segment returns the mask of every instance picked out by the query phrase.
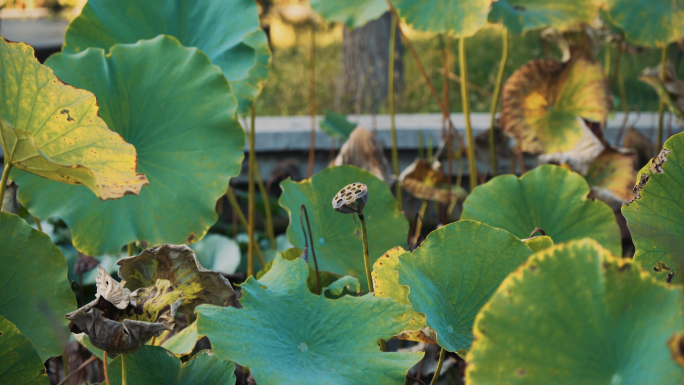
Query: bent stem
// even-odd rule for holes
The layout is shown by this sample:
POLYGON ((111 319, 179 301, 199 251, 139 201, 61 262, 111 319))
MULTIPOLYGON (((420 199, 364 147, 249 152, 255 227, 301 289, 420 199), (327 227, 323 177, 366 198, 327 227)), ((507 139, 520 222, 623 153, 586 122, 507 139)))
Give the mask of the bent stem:
MULTIPOLYGON (((659 106, 658 126, 657 135, 657 140, 655 148, 655 153, 657 154, 661 151, 662 142, 664 119, 664 115, 665 103, 661 98, 659 106)), ((665 85, 665 68, 667 57, 667 45, 662 50, 660 78, 661 84, 665 85)))
POLYGON ((504 71, 508 55, 508 31, 505 27, 502 34, 503 42, 502 57, 497 76, 496 83, 490 110, 491 119, 490 117, 489 139, 490 153, 492 168, 492 177, 496 177, 498 174, 496 153, 494 132, 495 120, 495 116, 498 105, 504 71))
POLYGON ((305 244, 307 248, 308 246, 309 242, 311 246, 311 250, 315 266, 316 279, 317 289, 317 294, 320 295, 322 294, 321 290, 319 272, 318 266, 313 243, 312 233, 311 229, 307 210, 304 204, 302 204, 300 210, 300 222, 302 227, 302 231, 304 234, 305 244), (305 217, 308 230, 309 238, 308 243, 306 237, 306 233, 304 230, 304 223, 302 219, 302 212, 305 217))
POLYGON ((367 231, 365 217, 362 211, 359 211, 358 215, 361 223, 363 248, 365 266, 367 281, 369 288, 369 292, 374 292, 371 274, 371 265, 370 261, 368 244, 367 231))
MULTIPOLYGON (((390 38, 388 74, 388 105, 390 117, 390 121, 392 148, 393 173, 397 178, 399 175, 399 168, 397 144, 394 102, 394 83, 395 61, 395 47, 396 41, 397 19, 394 14, 392 16, 391 31, 390 38)), ((400 183, 395 183, 396 198, 399 204, 399 211, 403 211, 402 189, 400 183)))
POLYGON ((425 212, 428 204, 428 200, 423 200, 422 203, 419 213, 419 215, 416 219, 417 222, 415 227, 415 231, 413 239, 411 243, 414 247, 415 248, 420 237, 424 215, 425 212))
POLYGON ((8 181, 9 176, 12 166, 8 159, 7 161, 6 159, 6 164, 3 172, 2 177, 0 180, 0 205, 1 207, 3 200, 4 202, 4 195, 6 190, 6 186, 8 181))
POLYGON ((110 385, 110 383, 108 371, 107 352, 105 351, 103 351, 103 360, 105 383, 106 385, 110 385))
POLYGON ((465 44, 466 38, 461 38, 459 42, 459 65, 462 79, 461 86, 461 94, 463 106, 463 111, 465 119, 467 145, 468 143, 469 176, 471 191, 472 192, 478 183, 478 176, 477 167, 475 163, 475 146, 470 117, 470 107, 468 82, 467 62, 465 44))
MULTIPOLYGON (((233 211, 237 217, 241 225, 247 230, 249 226, 247 220, 240 208, 236 198, 232 189, 230 186, 226 192, 226 196, 230 204, 233 211)), ((255 247, 254 251, 261 268, 264 268, 266 264, 260 249, 259 247, 255 247)))
POLYGON ((443 348, 441 348, 440 354, 436 370, 430 385, 436 385, 443 365, 444 357, 445 359, 446 350, 443 348))

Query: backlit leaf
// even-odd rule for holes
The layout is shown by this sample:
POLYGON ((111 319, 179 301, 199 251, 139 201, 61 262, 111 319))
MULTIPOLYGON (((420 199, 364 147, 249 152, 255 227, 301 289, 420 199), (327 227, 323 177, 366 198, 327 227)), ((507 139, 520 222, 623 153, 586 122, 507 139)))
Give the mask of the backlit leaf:
POLYGON ((343 23, 350 28, 356 28, 361 27, 370 21, 377 19, 390 9, 389 8, 386 0, 353 0, 341 1, 319 0, 312 0, 310 4, 314 11, 322 17, 326 22, 338 22, 343 23))
POLYGON ((492 3, 492 8, 487 19, 494 23, 502 23, 510 32, 518 35, 529 30, 547 27, 552 27, 557 30, 564 31, 578 26, 583 23, 590 24, 596 16, 598 10, 597 3, 592 0, 567 0, 561 1, 539 0, 499 0, 492 3))
POLYGON ((391 0, 401 16, 409 26, 417 30, 439 33, 448 33, 458 37, 469 37, 475 34, 486 22, 492 0, 391 0))
POLYGON ((605 8, 612 23, 617 25, 625 32, 627 39, 636 44, 642 46, 662 48, 673 42, 684 39, 684 0, 605 0, 605 8))

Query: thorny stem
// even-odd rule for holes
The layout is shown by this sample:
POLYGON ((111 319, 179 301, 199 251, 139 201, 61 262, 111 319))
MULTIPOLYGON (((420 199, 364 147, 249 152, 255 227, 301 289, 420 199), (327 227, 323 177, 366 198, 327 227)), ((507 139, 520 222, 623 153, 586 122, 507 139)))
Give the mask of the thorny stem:
POLYGON ((4 195, 6 190, 6 186, 8 181, 9 175, 12 168, 10 161, 6 160, 6 164, 3 172, 2 177, 0 180, 0 206, 1 206, 4 199, 4 195))
POLYGON ((445 348, 441 348, 439 359, 438 361, 436 370, 430 385, 436 385, 442 368, 446 352, 445 348))
POLYGON ((478 174, 477 167, 475 163, 475 148, 470 117, 470 106, 468 84, 468 79, 467 62, 465 44, 466 38, 461 38, 459 42, 459 65, 462 79, 461 86, 461 92, 466 129, 466 137, 468 144, 469 152, 468 150, 469 168, 469 176, 471 192, 477 187, 478 182, 477 178, 478 174))
POLYGON ((105 351, 103 351, 103 360, 105 383, 106 385, 110 385, 110 383, 108 371, 107 352, 105 351))
POLYGON ((256 162, 255 155, 255 129, 254 125, 256 100, 250 111, 251 123, 249 134, 249 149, 248 172, 248 250, 247 273, 247 277, 254 276, 254 248, 255 250, 254 233, 255 210, 254 203, 255 195, 254 182, 255 172, 254 170, 256 162))
POLYGON ((274 250, 276 249, 276 244, 274 232, 273 222, 270 204, 268 192, 264 186, 258 166, 256 164, 254 169, 257 183, 259 189, 262 196, 262 200, 264 201, 264 206, 266 217, 266 233, 269 238, 271 248, 274 250))
POLYGON ((311 31, 310 56, 310 110, 311 124, 310 143, 308 165, 307 178, 311 177, 313 172, 315 157, 315 135, 316 137, 315 128, 315 115, 316 111, 315 96, 315 41, 316 29, 314 24, 311 31))
POLYGON ((493 94, 492 103, 490 111, 491 116, 490 118, 489 141, 492 170, 492 177, 496 177, 498 174, 496 153, 494 132, 495 120, 495 116, 498 105, 502 82, 506 63, 508 55, 508 30, 504 27, 502 34, 503 45, 501 62, 499 68, 496 81, 495 89, 493 94))
MULTIPOLYGON (((399 167, 397 143, 395 119, 394 92, 395 52, 397 21, 396 15, 392 15, 391 31, 390 36, 389 58, 388 71, 388 105, 390 117, 390 121, 392 149, 393 174, 398 177, 399 175, 399 167)), ((399 206, 399 211, 403 210, 402 190, 401 183, 396 182, 395 185, 396 196, 399 206)))
MULTIPOLYGON (((226 196, 230 204, 233 211, 236 215, 242 226, 246 229, 250 228, 249 227, 247 220, 239 206, 239 205, 232 189, 230 186, 226 192, 226 196)), ((264 268, 266 264, 262 254, 260 248, 256 247, 254 250, 258 261, 261 267, 264 268)))
MULTIPOLYGON (((664 115, 665 103, 661 98, 659 106, 659 114, 657 136, 657 140, 655 148, 655 153, 657 154, 661 151, 662 142, 664 119, 664 115)), ((661 67, 660 76, 661 84, 665 84, 665 68, 667 57, 667 45, 662 50, 661 67)))
POLYGON ((369 292, 374 292, 374 289, 372 281, 370 260, 368 244, 367 231, 365 217, 362 211, 359 211, 358 215, 361 223, 363 248, 364 258, 365 267, 367 280, 369 288, 369 292))
POLYGON ((126 354, 121 354, 122 362, 122 385, 127 385, 127 381, 126 364, 126 354))
POLYGON ((314 244, 312 236, 308 214, 305 204, 302 204, 300 210, 300 222, 302 227, 302 231, 304 236, 306 247, 308 247, 310 242, 311 250, 314 262, 315 267, 317 290, 317 294, 320 295, 322 294, 321 290, 319 272, 316 255, 315 256, 314 244), (305 217, 308 230, 309 238, 309 243, 306 239, 306 233, 304 227, 304 223, 302 219, 302 212, 305 217))

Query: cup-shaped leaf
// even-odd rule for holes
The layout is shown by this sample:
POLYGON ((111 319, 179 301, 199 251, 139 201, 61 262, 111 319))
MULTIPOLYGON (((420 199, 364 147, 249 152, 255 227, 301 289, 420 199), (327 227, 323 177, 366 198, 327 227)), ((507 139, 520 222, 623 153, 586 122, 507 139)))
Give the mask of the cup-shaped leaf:
POLYGON ((605 7, 608 11, 603 14, 610 18, 610 22, 616 25, 624 31, 627 39, 637 45, 662 48, 673 42, 681 40, 684 36, 684 0, 605 0, 605 7))
POLYGON ((492 3, 492 8, 488 17, 489 22, 502 23, 511 32, 518 35, 530 30, 546 27, 552 27, 556 30, 563 31, 577 27, 583 23, 590 24, 597 15, 598 5, 596 1, 590 0, 557 1, 539 0, 499 0, 492 3))
POLYGON ((492 0, 391 0, 405 22, 413 28, 418 30, 439 33, 448 33, 458 37, 469 37, 475 34, 486 23, 489 10, 492 0))
POLYGON ((620 230, 612 209, 604 203, 587 199, 590 189, 583 177, 576 173, 554 165, 542 165, 528 172, 519 178, 513 175, 498 176, 487 183, 476 188, 465 201, 462 219, 472 219, 496 227, 504 229, 521 239, 529 238, 536 229, 542 229, 556 244, 586 238, 592 238, 616 255, 622 255, 620 230))
POLYGON ((350 28, 356 28, 361 27, 370 21, 377 19, 390 9, 386 0, 356 0, 340 1, 318 0, 312 0, 310 3, 313 10, 323 18, 327 22, 338 22, 343 23, 350 28))
POLYGON ((475 339, 467 358, 466 382, 470 384, 515 383, 542 384, 680 384, 684 371, 671 359, 667 343, 671 336, 684 328, 683 292, 681 287, 658 282, 629 259, 615 257, 593 240, 588 239, 560 245, 536 254, 501 284, 491 299, 478 314, 473 330, 475 339))
POLYGON ((216 355, 225 360, 232 360, 251 369, 257 384, 305 383, 328 384, 349 383, 393 384, 403 382, 407 371, 421 359, 422 353, 387 353, 380 350, 377 339, 388 339, 403 329, 406 322, 399 318, 410 309, 390 299, 367 295, 360 297, 347 296, 334 300, 310 293, 306 283, 309 269, 302 258, 289 262, 277 255, 271 270, 258 281, 251 276, 242 286, 241 309, 230 307, 226 308, 204 305, 198 307, 198 332, 207 336, 216 355))
POLYGON ((604 122, 613 103, 607 91, 606 80, 601 65, 580 57, 563 64, 553 59, 536 59, 526 64, 515 72, 507 81, 502 92, 503 107, 499 123, 505 132, 514 137, 518 146, 524 151, 535 154, 563 152, 571 150, 582 136, 583 130, 578 118, 596 122, 604 122))
POLYGON ((684 244, 682 218, 684 218, 684 208, 681 203, 681 198, 684 193, 684 134, 680 133, 675 135, 667 140, 660 154, 649 162, 638 174, 633 199, 622 207, 622 212, 625 217, 635 245, 635 252, 634 259, 642 264, 644 268, 662 280, 666 279, 668 271, 662 270, 658 272, 653 269, 661 262, 671 269, 677 274, 681 274, 684 267, 684 258, 681 253, 684 248, 684 244))
POLYGON ((49 385, 49 380, 42 360, 33 345, 26 336, 22 335, 13 323, 12 323, 0 315, 0 383, 16 385, 49 385))
POLYGON ((56 77, 51 69, 39 63, 31 46, 21 43, 11 43, 0 37, 0 76, 3 80, 0 85, 0 145, 4 151, 5 162, 17 168, 55 181, 76 185, 83 185, 102 200, 117 199, 127 194, 137 194, 148 182, 144 174, 137 174, 137 155, 133 145, 126 143, 119 134, 110 130, 99 116, 96 98, 91 92, 69 86, 56 77))
POLYGON ((19 201, 38 218, 61 217, 72 230, 74 246, 86 255, 117 254, 123 245, 138 240, 157 245, 167 243, 191 243, 200 240, 217 218, 215 203, 225 193, 230 177, 238 175, 244 154, 244 132, 234 117, 236 104, 228 83, 218 67, 212 65, 206 55, 194 48, 185 48, 172 36, 160 36, 152 40, 144 40, 132 45, 115 45, 107 56, 102 49, 89 49, 76 55, 56 54, 46 62, 61 79, 94 92, 100 104, 100 113, 105 122, 137 148, 140 170, 146 173, 152 183, 137 196, 127 196, 119 200, 103 202, 89 196, 83 187, 60 184, 19 172, 12 176, 20 186, 19 201))
POLYGON ((12 214, 1 212, 0 217, 0 280, 2 284, 0 290, 0 314, 10 322, 18 326, 21 333, 31 340, 41 358, 41 363, 51 356, 57 356, 62 353, 68 333, 66 326, 67 322, 61 315, 76 309, 76 300, 67 279, 67 265, 62 254, 46 234, 33 229, 21 218, 12 214))
POLYGON ((283 191, 278 203, 289 212, 290 224, 287 230, 288 240, 295 246, 301 249, 305 249, 305 241, 299 214, 302 203, 306 205, 310 221, 313 240, 320 270, 326 270, 337 274, 355 276, 361 281, 363 291, 368 290, 363 257, 363 248, 360 222, 347 215, 341 215, 331 207, 331 198, 339 192, 340 188, 352 182, 358 182, 366 185, 369 193, 372 197, 362 211, 366 219, 370 254, 372 263, 386 251, 396 246, 406 246, 406 236, 409 226, 406 217, 399 211, 397 202, 386 184, 369 172, 352 166, 341 166, 329 168, 302 182, 295 182, 289 179, 281 183, 283 191))

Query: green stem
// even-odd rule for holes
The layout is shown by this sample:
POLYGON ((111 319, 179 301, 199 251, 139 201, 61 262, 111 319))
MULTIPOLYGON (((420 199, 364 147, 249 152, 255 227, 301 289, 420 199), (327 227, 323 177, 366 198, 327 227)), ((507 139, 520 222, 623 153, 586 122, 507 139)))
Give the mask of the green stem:
MULTIPOLYGON (((395 51, 397 23, 397 19, 394 14, 392 18, 390 38, 389 56, 388 75, 388 105, 389 109, 392 147, 392 152, 393 172, 395 176, 399 177, 399 166, 397 144, 395 118, 394 93, 395 51)), ((402 189, 400 183, 395 183, 396 193, 396 198, 398 202, 400 211, 403 211, 402 189)))
POLYGON ((35 223, 37 229, 42 232, 43 231, 42 228, 41 224, 40 219, 34 216, 32 216, 35 223))
POLYGON ((369 292, 374 292, 371 273, 371 266, 368 245, 367 231, 365 219, 363 212, 359 212, 358 215, 361 223, 363 248, 364 258, 365 267, 367 280, 369 288, 369 292))
POLYGON ((470 116, 470 106, 468 84, 467 62, 465 44, 466 38, 461 38, 459 42, 459 64, 461 75, 461 95, 463 106, 463 111, 465 119, 466 131, 466 136, 468 148, 469 172, 469 176, 471 192, 477 187, 478 181, 478 173, 475 161, 475 147, 470 116))
POLYGON ((251 110, 251 125, 249 133, 249 147, 248 170, 248 250, 247 273, 247 277, 254 276, 254 247, 255 249, 254 234, 255 208, 254 204, 255 196, 254 180, 255 176, 255 132, 254 126, 255 115, 255 102, 251 110))
POLYGON ((431 136, 428 137, 427 158, 428 162, 431 162, 432 164, 433 158, 433 141, 431 136))
POLYGON ((418 157, 419 159, 423 159, 424 157, 424 137, 422 132, 419 132, 418 135, 418 157))
POLYGON ((436 385, 443 365, 444 357, 445 359, 446 350, 443 348, 441 348, 440 354, 436 370, 430 385, 436 385))
POLYGON ((127 381, 126 364, 126 354, 121 354, 122 362, 122 385, 127 385, 127 381))
POLYGON ((8 181, 9 175, 12 168, 12 167, 11 163, 7 160, 6 159, 6 164, 3 172, 2 177, 0 180, 0 205, 1 207, 3 200, 4 202, 4 195, 6 190, 6 186, 8 181))
POLYGON ((495 120, 495 115, 498 105, 503 77, 508 55, 508 32, 505 27, 502 34, 503 40, 503 46, 501 62, 500 64, 498 73, 490 111, 491 116, 489 134, 489 142, 492 170, 492 176, 496 177, 498 173, 496 153, 494 132, 495 120))
POLYGON ((134 248, 135 242, 132 242, 127 244, 127 252, 128 256, 132 256, 136 253, 134 253, 134 248))
MULTIPOLYGON (((656 155, 660 152, 662 144, 663 134, 664 116, 665 102, 661 99, 659 106, 659 115, 657 135, 656 150, 656 155)), ((661 66, 661 70, 660 75, 661 84, 665 84, 665 69, 667 57, 667 45, 662 50, 661 66)))
MULTIPOLYGON (((226 196, 230 204, 233 211, 236 215, 242 226, 247 230, 249 226, 246 218, 240 208, 234 193, 230 187, 229 187, 226 193, 226 196)), ((258 261, 261 267, 264 268, 266 264, 260 249, 258 247, 254 249, 258 261)))
POLYGON ((270 242, 271 247, 274 251, 276 248, 276 244, 272 216, 270 204, 269 195, 263 183, 259 169, 257 164, 255 168, 255 174, 258 187, 262 196, 262 200, 264 201, 264 206, 266 217, 266 232, 270 242))
POLYGON ((610 69, 611 65, 610 60, 611 62, 611 45, 607 44, 605 49, 604 64, 604 75, 607 79, 608 78, 610 74, 610 69))
POLYGON ((418 223, 416 224, 414 236, 412 242, 413 245, 416 245, 419 239, 421 233, 423 220, 426 209, 428 204, 428 200, 423 200, 422 203, 421 207, 419 212, 420 214, 419 218, 417 218, 418 223))

